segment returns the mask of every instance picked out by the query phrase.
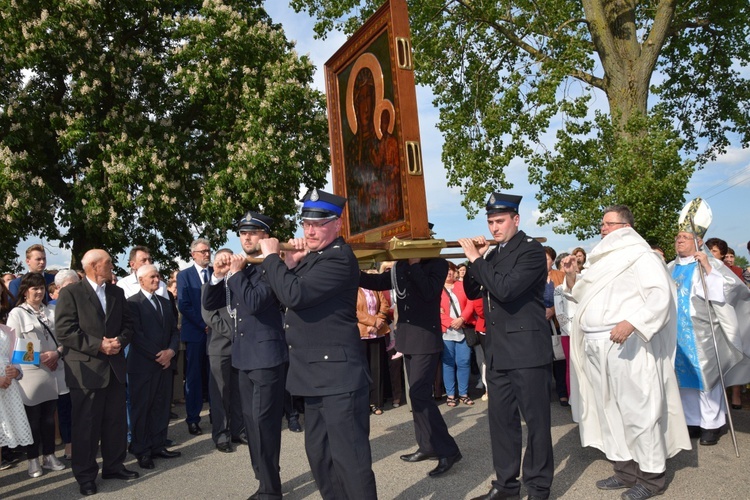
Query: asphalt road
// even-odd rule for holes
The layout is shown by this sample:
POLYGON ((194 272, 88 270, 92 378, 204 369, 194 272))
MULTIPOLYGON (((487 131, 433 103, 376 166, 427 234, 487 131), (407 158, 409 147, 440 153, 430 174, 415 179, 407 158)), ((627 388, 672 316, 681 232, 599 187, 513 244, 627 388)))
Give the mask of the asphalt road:
MULTIPOLYGON (((488 492, 493 475, 487 424, 487 404, 477 399, 476 405, 448 408, 443 402, 440 408, 465 458, 443 477, 431 478, 426 475, 435 462, 403 463, 398 456, 416 450, 410 411, 404 406, 393 410, 388 404, 383 415, 371 417, 371 445, 379 499, 457 499, 470 498, 488 492)), ((216 451, 211 440, 207 414, 204 410, 202 424, 204 435, 190 436, 183 420, 171 421, 170 436, 178 444, 172 449, 182 451, 182 457, 170 460, 156 459, 156 469, 148 471, 139 469, 133 456, 129 455, 125 466, 141 473, 141 478, 131 481, 97 479, 99 496, 109 499, 157 498, 194 499, 214 498, 245 499, 257 489, 246 446, 229 455, 216 451)), ((747 479, 750 450, 750 406, 745 400, 745 409, 733 413, 741 458, 736 458, 730 435, 726 434, 716 446, 701 446, 693 439, 693 449, 669 460, 667 466, 668 488, 662 499, 749 499, 750 495, 747 479)), ((621 491, 603 492, 596 489, 594 481, 611 476, 611 466, 597 449, 581 448, 577 426, 572 423, 569 410, 552 401, 552 431, 554 447, 555 473, 551 498, 584 499, 619 499, 621 491)), ((67 499, 80 497, 78 487, 69 468, 58 472, 46 472, 41 478, 32 479, 27 474, 25 461, 15 468, 0 472, 0 499, 40 498, 49 499, 67 499)), ((284 425, 281 455, 281 475, 285 500, 320 499, 310 471, 304 451, 304 434, 291 433, 284 425)), ((179 406, 175 410, 184 417, 184 407, 179 406)))

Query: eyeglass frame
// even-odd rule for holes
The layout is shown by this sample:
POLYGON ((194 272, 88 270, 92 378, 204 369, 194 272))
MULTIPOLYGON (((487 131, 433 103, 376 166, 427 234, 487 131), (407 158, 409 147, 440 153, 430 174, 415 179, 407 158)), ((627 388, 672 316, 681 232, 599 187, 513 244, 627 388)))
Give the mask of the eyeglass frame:
POLYGON ((313 224, 312 221, 307 221, 303 220, 302 225, 303 229, 309 229, 313 228, 317 230, 327 225, 331 222, 337 220, 337 218, 331 218, 329 219, 328 219, 324 222, 317 224, 313 224))

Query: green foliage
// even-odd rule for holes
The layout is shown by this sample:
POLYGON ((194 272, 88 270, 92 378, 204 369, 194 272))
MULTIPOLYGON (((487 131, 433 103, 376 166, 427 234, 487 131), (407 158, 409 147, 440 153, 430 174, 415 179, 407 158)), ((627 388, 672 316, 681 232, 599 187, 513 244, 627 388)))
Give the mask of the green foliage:
POLYGON ((225 233, 247 209, 261 210, 279 220, 281 238, 293 234, 294 222, 285 218, 294 213, 300 184, 322 187, 328 167, 327 132, 323 96, 310 88, 314 69, 308 58, 298 56, 278 25, 271 23, 259 0, 136 2, 61 1, 23 2, 1 0, 0 35, 0 185, 6 198, 0 201, 0 217, 6 229, 0 237, 0 257, 10 261, 19 240, 30 235, 59 240, 73 251, 74 263, 89 248, 102 247, 117 255, 134 244, 146 244, 164 264, 177 256, 188 258, 188 243, 197 236, 209 237, 217 247, 225 241, 225 233))
POLYGON ((743 269, 747 269, 750 265, 750 261, 745 257, 736 255, 735 258, 735 265, 743 269))
MULTIPOLYGON (((750 57, 750 8, 746 0, 678 2, 667 0, 616 2, 601 0, 453 0, 408 0, 417 81, 432 87, 440 114, 439 128, 445 137, 442 158, 448 173, 448 185, 460 187, 467 211, 473 216, 492 190, 512 188, 505 175, 508 166, 527 165, 530 182, 539 186, 537 197, 544 213, 541 222, 553 222, 555 230, 586 238, 597 233, 602 207, 612 203, 627 203, 633 208, 639 230, 651 241, 664 243, 663 230, 671 234, 691 173, 724 150, 737 133, 744 148, 750 144, 750 82, 746 68, 750 57), (652 87, 651 78, 658 67, 661 81, 652 87), (558 129, 555 137, 549 137, 553 127, 558 129)), ((379 3, 372 0, 291 0, 295 9, 308 11, 318 19, 317 32, 322 35, 335 26, 352 33, 379 3)))
POLYGON ((571 122, 557 132, 556 153, 546 152, 531 155, 529 173, 531 181, 539 186, 539 208, 544 214, 539 223, 556 223, 554 230, 559 233, 571 233, 581 240, 598 236, 603 207, 616 204, 627 204, 634 214, 636 229, 649 243, 659 245, 668 253, 672 251, 674 231, 678 215, 684 204, 684 188, 693 172, 694 162, 681 160, 679 152, 683 141, 670 129, 668 120, 657 114, 650 118, 636 117, 626 126, 624 135, 602 112, 597 112, 593 123, 577 124, 571 122))

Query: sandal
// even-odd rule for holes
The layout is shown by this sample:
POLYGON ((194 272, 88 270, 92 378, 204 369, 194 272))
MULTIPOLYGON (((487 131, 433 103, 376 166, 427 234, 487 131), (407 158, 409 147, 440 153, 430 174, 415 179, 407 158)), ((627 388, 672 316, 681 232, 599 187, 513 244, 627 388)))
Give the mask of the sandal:
POLYGON ((383 414, 383 410, 380 408, 374 405, 371 405, 370 408, 371 412, 375 415, 381 415, 383 414))
POLYGON ((458 400, 453 396, 448 396, 447 399, 446 403, 448 407, 456 407, 458 404, 458 400))
POLYGON ((462 403, 469 406, 474 405, 474 403, 472 399, 467 395, 463 395, 465 396, 460 396, 459 399, 461 402, 462 403))

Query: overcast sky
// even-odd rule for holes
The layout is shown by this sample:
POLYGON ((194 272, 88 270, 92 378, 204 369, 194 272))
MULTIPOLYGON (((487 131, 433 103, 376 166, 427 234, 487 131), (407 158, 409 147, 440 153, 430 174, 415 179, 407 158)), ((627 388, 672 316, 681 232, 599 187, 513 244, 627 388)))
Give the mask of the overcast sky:
MULTIPOLYGON (((750 151, 740 149, 738 144, 734 144, 725 155, 695 174, 688 185, 687 200, 700 196, 707 200, 713 211, 713 223, 707 236, 725 239, 738 255, 748 256, 745 246, 750 238, 748 227, 750 215, 750 151)), ((462 205, 458 188, 447 188, 446 175, 440 160, 443 139, 437 128, 438 113, 432 104, 433 96, 429 88, 417 87, 417 95, 429 220, 435 224, 436 237, 448 240, 488 233, 482 210, 474 220, 469 220, 462 205)), ((347 39, 342 33, 330 33, 326 40, 314 40, 313 20, 305 14, 296 14, 284 0, 266 0, 266 9, 274 22, 281 23, 289 39, 296 41, 298 54, 308 54, 317 68, 313 86, 325 92, 323 65, 347 39)), ((572 236, 554 234, 550 225, 540 226, 536 224, 539 213, 534 195, 537 189, 528 183, 526 167, 518 160, 507 170, 507 177, 515 186, 510 192, 523 196, 520 213, 522 229, 529 235, 548 237, 547 243, 559 253, 581 246, 588 251, 598 242, 598 238, 580 242, 572 236)), ((69 252, 53 249, 47 254, 50 267, 68 267, 70 260, 69 252)), ((240 252, 240 246, 237 237, 230 237, 228 246, 240 252)), ((19 255, 23 255, 25 248, 37 240, 29 240, 19 244, 19 255)), ((120 256, 120 265, 126 267, 126 257, 120 256)), ((550 130, 549 136, 554 137, 555 130, 550 130)))

